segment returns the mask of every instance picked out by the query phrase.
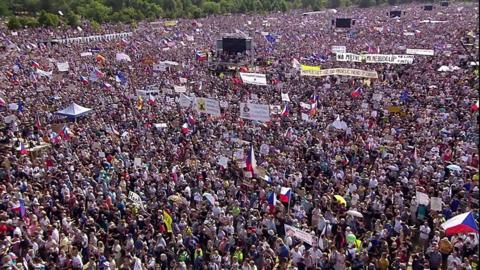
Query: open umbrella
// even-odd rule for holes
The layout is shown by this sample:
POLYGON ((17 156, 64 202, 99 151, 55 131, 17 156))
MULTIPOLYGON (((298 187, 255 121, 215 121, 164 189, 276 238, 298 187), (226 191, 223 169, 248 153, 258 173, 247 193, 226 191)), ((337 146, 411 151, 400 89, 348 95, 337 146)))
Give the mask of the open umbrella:
POLYGON ((334 197, 338 203, 339 202, 341 204, 346 206, 346 201, 342 196, 338 195, 334 195, 334 197))
POLYGON ((212 194, 208 193, 204 193, 203 196, 204 197, 212 204, 210 205, 214 205, 215 203, 215 199, 212 194))
POLYGON ((462 170, 458 165, 450 164, 452 165, 448 165, 447 168, 453 171, 460 171, 462 170))
POLYGON ((347 214, 355 217, 363 218, 363 215, 359 212, 355 210, 350 210, 346 212, 347 214))
POLYGON ((177 195, 172 195, 168 197, 168 201, 169 200, 175 203, 181 203, 186 204, 186 199, 184 197, 177 195))
POLYGON ((442 66, 441 67, 436 70, 442 72, 450 71, 450 68, 447 66, 444 65, 442 66))

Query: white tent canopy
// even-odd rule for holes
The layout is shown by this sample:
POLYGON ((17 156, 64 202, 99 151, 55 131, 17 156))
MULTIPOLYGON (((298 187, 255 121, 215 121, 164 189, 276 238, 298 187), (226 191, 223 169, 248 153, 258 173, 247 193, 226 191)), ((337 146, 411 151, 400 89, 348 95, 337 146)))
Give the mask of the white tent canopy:
POLYGON ((62 110, 57 111, 56 114, 69 117, 78 117, 83 115, 91 111, 93 109, 83 107, 75 103, 72 103, 71 105, 66 108, 62 110))

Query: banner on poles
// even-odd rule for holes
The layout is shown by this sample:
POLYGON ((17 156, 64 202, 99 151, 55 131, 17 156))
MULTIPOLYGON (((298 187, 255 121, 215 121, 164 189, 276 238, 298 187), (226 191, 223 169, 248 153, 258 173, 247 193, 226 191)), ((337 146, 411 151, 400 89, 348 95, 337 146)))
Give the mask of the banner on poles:
POLYGON ((253 73, 240 73, 241 78, 244 83, 247 84, 261 85, 263 86, 267 85, 266 76, 265 74, 253 73))
POLYGON ((335 68, 331 69, 325 69, 316 71, 308 70, 301 70, 301 76, 307 76, 318 77, 335 75, 342 76, 362 77, 365 78, 378 78, 378 73, 375 71, 368 71, 356 69, 342 68, 335 68))
POLYGON ((433 56, 434 54, 434 50, 428 49, 413 49, 407 48, 406 50, 406 54, 417 55, 433 56))
POLYGON ((400 64, 412 64, 414 59, 414 55, 394 55, 372 54, 367 54, 359 55, 351 53, 336 53, 336 61, 345 62, 356 62, 377 63, 400 64))
POLYGON ((345 53, 346 51, 346 46, 332 46, 331 48, 331 52, 334 53, 345 53))
POLYGON ((295 237, 304 242, 312 246, 317 246, 318 244, 318 237, 315 236, 309 233, 289 225, 285 224, 284 227, 286 236, 295 237))

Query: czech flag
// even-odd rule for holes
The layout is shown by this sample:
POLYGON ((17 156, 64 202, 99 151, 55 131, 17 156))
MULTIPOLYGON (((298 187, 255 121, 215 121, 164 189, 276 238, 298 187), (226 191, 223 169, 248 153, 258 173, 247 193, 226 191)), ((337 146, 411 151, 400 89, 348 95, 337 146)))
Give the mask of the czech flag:
POLYGON ((246 160, 246 171, 252 172, 251 173, 253 178, 254 175, 254 172, 256 168, 256 162, 253 145, 251 145, 250 149, 248 152, 246 160))
POLYGON ((155 98, 150 94, 148 98, 148 101, 147 101, 150 106, 154 106, 156 103, 155 98))
POLYGON ((110 90, 112 87, 112 85, 108 83, 104 82, 103 86, 104 86, 105 89, 110 90))
POLYGON ((35 69, 38 69, 40 67, 39 63, 35 62, 37 61, 32 61, 31 63, 31 67, 35 69))
POLYGON ((291 197, 292 193, 292 192, 291 188, 283 187, 281 187, 279 198, 281 202, 288 203, 291 197))
POLYGON ((283 117, 287 117, 289 114, 289 107, 287 101, 284 105, 284 107, 281 113, 281 114, 283 117))
POLYGON ((268 204, 270 213, 272 213, 274 212, 277 201, 277 198, 275 192, 271 192, 268 196, 267 199, 268 204))
POLYGON ((182 132, 184 135, 188 135, 190 132, 191 131, 189 126, 188 123, 184 123, 182 126, 182 132))
POLYGON ((38 129, 40 129, 42 126, 39 115, 37 114, 39 113, 36 113, 35 118, 35 122, 34 126, 38 129))
POLYGON ((59 134, 63 140, 67 141, 71 138, 71 134, 72 134, 69 128, 65 125, 59 133, 59 134))
POLYGON ((317 102, 313 102, 315 103, 311 103, 310 115, 313 116, 317 113, 317 102))
POLYGON ((204 52, 200 51, 196 51, 195 54, 196 60, 201 61, 206 61, 208 58, 207 54, 204 52))
POLYGON ((24 200, 20 199, 18 203, 12 208, 12 211, 19 214, 22 219, 24 217, 26 213, 26 209, 24 200))
POLYGON ((358 88, 350 94, 352 95, 350 96, 354 97, 358 97, 362 95, 363 90, 359 87, 358 88))
POLYGON ((52 132, 50 135, 50 141, 53 143, 61 143, 61 138, 56 132, 52 132))
POLYGON ((479 101, 477 100, 471 107, 471 112, 476 112, 479 108, 479 101))
POLYGON ((271 206, 275 206, 277 201, 276 193, 274 192, 272 192, 268 195, 267 200, 268 204, 271 206))
POLYGON ((20 143, 20 146, 17 148, 21 155, 25 155, 28 154, 28 151, 25 147, 23 143, 20 143))
POLYGON ((187 120, 188 124, 191 125, 195 125, 196 123, 195 119, 190 115, 188 115, 187 120))
POLYGON ((467 233, 479 233, 478 225, 477 225, 475 220, 471 212, 467 212, 453 217, 440 225, 444 229, 447 236, 456 234, 467 233))
POLYGON ((100 70, 96 68, 95 67, 94 73, 97 78, 101 78, 105 76, 105 73, 104 73, 100 70))
POLYGON ((80 77, 80 81, 81 81, 83 85, 88 85, 89 83, 89 81, 87 77, 81 76, 80 77))

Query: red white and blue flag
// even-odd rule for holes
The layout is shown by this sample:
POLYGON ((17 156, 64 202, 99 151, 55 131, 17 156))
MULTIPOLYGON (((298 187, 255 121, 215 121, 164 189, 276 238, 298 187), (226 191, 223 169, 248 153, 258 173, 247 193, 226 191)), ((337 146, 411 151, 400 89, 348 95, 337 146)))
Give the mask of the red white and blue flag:
POLYGON ((25 147, 23 143, 20 143, 19 148, 18 146, 18 151, 19 151, 21 155, 25 155, 28 154, 28 151, 25 147))
POLYGON ((21 219, 22 218, 24 217, 26 213, 26 209, 24 200, 20 199, 18 203, 12 208, 12 211, 20 215, 21 219))
POLYGON ((360 97, 362 95, 363 91, 361 88, 362 87, 358 87, 356 90, 351 93, 351 96, 354 97, 360 97))
POLYGON ((196 120, 192 117, 194 116, 188 115, 187 120, 188 124, 192 126, 196 124, 196 120))
POLYGON ((289 109, 288 102, 285 102, 284 107, 281 113, 281 114, 283 117, 287 117, 289 114, 289 109))
POLYGON ((148 98, 148 99, 147 103, 151 106, 154 106, 156 103, 154 96, 150 94, 148 98))
POLYGON ((50 135, 50 141, 53 143, 59 143, 61 142, 61 138, 60 135, 55 132, 52 132, 50 135))
POLYGON ((38 69, 40 67, 39 63, 38 63, 35 61, 31 61, 31 67, 35 69, 38 69))
POLYGON ((112 85, 108 83, 104 82, 103 85, 103 87, 107 90, 111 90, 112 89, 112 85))
POLYGON ((186 135, 188 135, 191 131, 188 123, 184 123, 182 126, 182 130, 181 128, 183 134, 186 135))
POLYGON ((197 51, 195 52, 196 60, 201 61, 205 61, 209 58, 208 57, 207 53, 201 51, 197 51))
POLYGON ((283 187, 281 187, 279 198, 280 201, 286 203, 288 203, 290 200, 292 193, 292 192, 291 188, 283 187))
POLYGON ((59 134, 63 140, 68 141, 71 137, 71 133, 69 128, 65 125, 59 133, 59 134))
POLYGON ((88 85, 89 83, 89 81, 87 77, 81 76, 80 77, 80 81, 81 81, 83 85, 88 85))
POLYGON ((251 172, 253 178, 254 175, 254 172, 257 166, 256 161, 253 145, 251 145, 250 149, 247 154, 246 163, 246 169, 244 170, 251 172))
POLYGON ((474 233, 478 234, 479 232, 478 226, 472 213, 468 212, 453 217, 440 225, 444 229, 447 236, 457 234, 463 234, 474 233))
POLYGON ((267 200, 269 208, 269 212, 272 214, 274 212, 277 201, 277 197, 275 192, 272 192, 268 195, 267 200))
POLYGON ((473 104, 472 104, 471 108, 471 112, 476 112, 479 108, 479 102, 478 100, 473 104))

